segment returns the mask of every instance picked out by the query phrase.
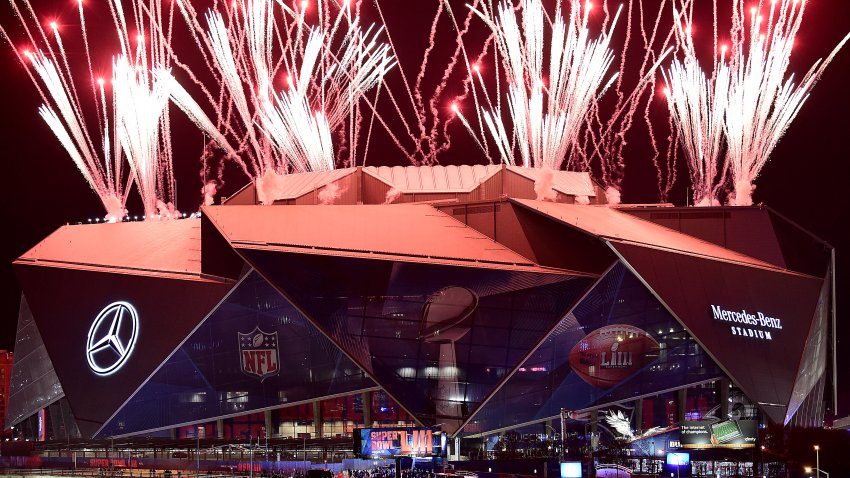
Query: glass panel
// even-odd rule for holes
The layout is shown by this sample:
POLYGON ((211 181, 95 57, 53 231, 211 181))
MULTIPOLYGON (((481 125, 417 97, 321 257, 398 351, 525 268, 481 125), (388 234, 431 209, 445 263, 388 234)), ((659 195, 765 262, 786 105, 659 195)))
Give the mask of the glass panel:
POLYGON ((554 330, 463 430, 464 434, 478 433, 559 416, 560 409, 579 410, 602 404, 620 401, 723 376, 722 372, 637 278, 619 263, 608 272, 573 311, 557 325, 554 330))
POLYGON ((374 387, 374 383, 256 272, 252 271, 168 359, 103 429, 100 436, 123 435, 188 423, 207 421, 222 416, 246 414, 251 411, 353 392, 374 387))
POLYGON ((46 349, 25 297, 22 294, 15 345, 15 357, 9 384, 9 392, 5 428, 7 429, 63 397, 64 393, 46 349))
POLYGON ((426 425, 441 425, 444 430, 453 431, 494 391, 507 374, 564 316, 594 280, 586 277, 428 264, 355 259, 342 257, 300 255, 262 251, 245 251, 260 270, 365 370, 402 406, 426 425))

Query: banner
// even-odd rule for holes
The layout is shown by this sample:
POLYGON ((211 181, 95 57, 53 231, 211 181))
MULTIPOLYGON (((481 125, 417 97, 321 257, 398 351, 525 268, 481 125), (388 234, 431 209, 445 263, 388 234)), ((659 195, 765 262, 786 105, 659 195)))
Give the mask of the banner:
POLYGON ((724 448, 751 448, 756 446, 757 438, 757 422, 752 420, 705 421, 684 421, 680 423, 680 447, 691 449, 724 448))
POLYGON ((400 456, 442 456, 445 448, 445 436, 441 431, 428 428, 385 428, 375 429, 369 428, 355 429, 354 433, 355 445, 355 451, 363 458, 377 457, 400 456))

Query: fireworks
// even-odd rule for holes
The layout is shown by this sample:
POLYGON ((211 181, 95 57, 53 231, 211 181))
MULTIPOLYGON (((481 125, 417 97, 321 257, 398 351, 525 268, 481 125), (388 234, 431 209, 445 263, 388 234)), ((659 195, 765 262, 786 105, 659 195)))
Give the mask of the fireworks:
MULTIPOLYGON (((166 106, 169 95, 168 82, 160 80, 170 76, 166 69, 170 56, 161 27, 147 38, 141 33, 135 35, 135 42, 131 42, 125 12, 120 1, 116 0, 109 4, 114 20, 121 53, 114 58, 109 86, 112 90, 111 101, 107 101, 107 81, 101 78, 95 80, 85 27, 82 35, 92 98, 82 102, 57 22, 48 22, 53 39, 46 34, 29 2, 11 2, 35 51, 25 51, 19 58, 38 89, 44 103, 39 109, 39 113, 102 202, 108 221, 120 220, 126 213, 125 205, 132 184, 136 183, 147 217, 178 217, 173 202, 175 191, 168 114, 166 106), (22 9, 26 11, 26 16, 37 20, 31 25, 23 20, 22 9)), ((143 32, 146 25, 167 26, 157 2, 141 3, 133 4, 132 22, 137 32, 143 32)), ((85 26, 84 6, 79 2, 80 23, 85 26)), ((2 30, 3 37, 12 44, 6 31, 2 30)))
MULTIPOLYGON (((685 60, 675 60, 665 75, 667 86, 665 92, 671 116, 679 133, 679 139, 687 160, 691 178, 694 204, 700 206, 718 205, 717 193, 718 187, 724 182, 725 172, 721 162, 721 150, 725 115, 728 101, 728 93, 730 85, 730 70, 726 61, 724 48, 715 65, 713 78, 707 78, 698 63, 692 39, 686 28, 678 27, 677 34, 685 60)), ((679 16, 676 11, 675 18, 679 16)))
MULTIPOLYGON (((546 14, 540 0, 527 0, 522 11, 521 29, 511 5, 501 3, 495 16, 486 12, 476 12, 494 31, 497 47, 505 59, 504 64, 507 81, 507 104, 510 112, 511 126, 506 126, 501 111, 492 104, 492 96, 486 92, 480 71, 476 71, 487 105, 478 108, 491 140, 495 143, 502 162, 513 165, 559 169, 566 158, 570 148, 577 144, 581 127, 596 97, 604 91, 617 76, 607 74, 614 57, 610 44, 611 34, 616 22, 616 17, 609 30, 596 39, 592 38, 588 26, 589 3, 582 11, 579 2, 573 0, 568 22, 564 22, 559 6, 556 12, 548 49, 549 68, 547 72, 544 65, 547 50, 544 32, 546 14), (544 78, 548 78, 548 85, 544 86, 544 78)), ((479 144, 484 144, 488 138, 479 138, 479 144)), ((471 134, 475 136, 474 129, 468 127, 471 134)))
MULTIPOLYGON (((633 126, 633 118, 654 83, 656 70, 671 50, 672 32, 665 37, 658 24, 666 2, 662 2, 654 25, 644 14, 642 0, 632 0, 612 12, 605 1, 596 6, 589 2, 571 1, 567 18, 563 17, 559 1, 552 16, 539 0, 521 1, 516 7, 504 2, 495 10, 483 4, 480 10, 469 6, 491 29, 495 45, 494 56, 496 67, 488 79, 482 74, 479 61, 470 66, 470 83, 478 87, 472 89, 478 125, 464 117, 462 108, 453 108, 463 124, 487 157, 493 152, 501 162, 529 167, 591 171, 596 169, 600 180, 607 189, 609 202, 618 203, 624 167, 623 153, 626 132, 633 126), (633 22, 640 26, 645 49, 641 66, 625 76, 626 52, 631 39, 633 22), (614 32, 623 13, 626 17, 625 40, 619 63, 619 71, 611 72, 616 55, 611 44, 614 32), (602 24, 600 34, 594 38, 590 26, 592 12, 599 12, 593 18, 602 24), (504 103, 500 90, 501 74, 507 84, 504 103), (609 101, 601 102, 608 89, 614 90, 609 101), (645 22, 650 22, 651 34, 646 33, 645 22), (514 11, 521 11, 519 22, 514 11)), ((647 112, 650 144, 658 151, 647 112)))
MULTIPOLYGON (((452 145, 448 127, 457 119, 482 153, 482 160, 549 170, 566 169, 592 171, 615 204, 619 199, 625 164, 626 135, 642 112, 651 159, 657 168, 660 200, 665 200, 675 178, 677 143, 688 163, 695 205, 715 205, 726 197, 734 204, 751 204, 754 181, 828 64, 850 36, 845 37, 825 60, 816 62, 799 81, 788 70, 794 39, 801 26, 806 3, 800 0, 763 0, 751 8, 742 0, 732 0, 732 28, 728 45, 718 45, 716 4, 714 8, 714 58, 708 74, 700 66, 692 33, 694 0, 661 1, 654 20, 643 0, 629 0, 614 10, 605 2, 554 2, 549 11, 542 0, 472 0, 464 16, 456 16, 448 0, 438 0, 421 64, 413 76, 396 67, 396 49, 383 26, 361 24, 363 2, 331 1, 233 0, 199 13, 188 0, 165 3, 154 0, 107 1, 117 41, 109 65, 97 65, 104 55, 91 53, 83 3, 78 1, 81 38, 73 41, 62 36, 59 19, 40 20, 28 0, 10 2, 27 38, 28 47, 14 50, 44 100, 38 112, 99 198, 112 221, 125 217, 127 199, 135 184, 147 217, 177 217, 169 101, 181 110, 205 133, 203 203, 211 204, 225 163, 236 165, 255 185, 261 202, 269 204, 279 197, 283 174, 364 164, 376 122, 412 164, 435 164, 452 145), (670 144, 664 160, 650 108, 656 90, 656 72, 675 44, 679 46, 677 56, 663 72, 670 144), (176 29, 186 27, 194 42, 177 48, 172 42, 176 29), (66 44, 86 58, 84 64, 73 65, 66 53, 66 44), (384 82, 395 69, 403 91, 384 82), (435 78, 428 75, 441 55, 446 61, 435 78), (624 44, 617 53, 612 43, 616 29, 624 44), (466 50, 475 38, 473 55, 466 50), (642 50, 627 54, 636 43, 642 50), (94 73, 111 70, 100 79, 94 73)), ((545 171, 537 187, 540 199, 551 196, 545 171)), ((368 9, 384 22, 382 6, 376 1, 368 9)))
POLYGON ((798 84, 787 72, 795 37, 802 22, 806 2, 795 0, 772 0, 766 18, 757 6, 746 11, 743 0, 733 0, 733 24, 728 61, 724 46, 714 64, 713 89, 695 62, 690 32, 683 32, 685 56, 684 63, 675 62, 669 73, 671 93, 668 97, 671 113, 680 129, 694 180, 695 200, 705 205, 714 201, 714 193, 723 183, 724 174, 716 171, 730 171, 732 185, 731 202, 736 205, 751 205, 754 183, 773 150, 799 111, 814 85, 834 56, 850 38, 850 34, 839 43, 825 60, 816 62, 798 84), (727 154, 723 165, 718 165, 721 124, 727 154), (697 113, 694 108, 704 108, 697 113))
POLYGON ((220 90, 218 101, 210 101, 215 112, 216 124, 203 119, 198 124, 206 133, 239 145, 238 151, 245 160, 231 154, 244 172, 256 182, 261 202, 269 204, 277 197, 276 177, 291 172, 332 170, 336 165, 332 135, 337 132, 347 140, 349 157, 342 160, 351 166, 357 163, 355 155, 359 145, 359 126, 362 120, 360 101, 368 91, 378 86, 395 62, 388 45, 378 41, 382 29, 372 27, 362 30, 358 16, 353 16, 347 3, 340 7, 333 19, 326 2, 318 2, 319 27, 310 27, 305 23, 306 3, 299 9, 269 0, 236 0, 224 14, 216 9, 205 13, 207 28, 201 28, 197 13, 188 2, 178 0, 177 5, 194 35, 220 90), (281 78, 285 78, 285 87, 277 88, 281 78))

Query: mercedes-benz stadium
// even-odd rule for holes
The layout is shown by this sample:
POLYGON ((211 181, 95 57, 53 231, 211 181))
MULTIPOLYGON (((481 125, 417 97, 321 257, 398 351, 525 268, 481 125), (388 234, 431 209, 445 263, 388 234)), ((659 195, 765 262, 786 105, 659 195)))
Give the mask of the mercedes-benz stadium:
POLYGON ((608 207, 600 188, 584 173, 554 171, 549 202, 536 200, 539 170, 502 166, 364 167, 283 176, 285 195, 274 205, 259 205, 252 185, 191 219, 62 226, 13 263, 23 291, 6 425, 32 438, 207 437, 348 437, 361 428, 420 427, 441 431, 449 440, 451 456, 470 456, 511 429, 558 433, 562 440, 627 441, 634 449, 741 449, 755 446, 761 426, 821 423, 834 387, 833 248, 766 207, 673 208, 662 205, 608 207))

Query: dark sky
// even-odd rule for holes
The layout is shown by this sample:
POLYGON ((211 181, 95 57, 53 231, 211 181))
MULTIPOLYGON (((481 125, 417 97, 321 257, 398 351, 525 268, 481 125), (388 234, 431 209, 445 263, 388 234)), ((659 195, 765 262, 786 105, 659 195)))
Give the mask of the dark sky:
MULTIPOLYGON (((850 227, 845 223, 850 216, 850 152, 847 145, 850 132, 850 48, 845 48, 835 59, 779 145, 757 183, 755 200, 770 206, 836 247, 838 260, 839 334, 839 415, 850 414, 850 354, 840 352, 850 344, 850 305, 843 304, 850 278, 850 227)), ((20 293, 10 262, 62 224, 82 221, 102 214, 100 203, 37 113, 40 98, 10 49, 4 45, 0 50, 2 95, 0 99, 0 136, 3 142, 3 216, 5 236, 2 248, 4 286, 0 311, 0 347, 12 347, 20 293)), ((814 60, 827 54, 850 29, 850 2, 839 0, 809 0, 807 15, 796 44, 791 68, 801 76, 814 60)), ((383 0, 390 30, 398 48, 401 64, 411 76, 421 60, 437 0, 383 0)), ((201 136, 179 115, 175 114, 176 148, 175 161, 178 189, 178 207, 185 211, 197 210, 199 204, 201 136)), ((646 156, 645 140, 637 128, 630 136, 633 146, 626 151, 626 169, 623 195, 625 202, 658 202, 655 172, 646 156)), ((456 124, 451 128, 455 147, 440 159, 449 164, 482 162, 466 132, 456 124)), ((72 30, 77 23, 76 0, 36 1, 37 10, 46 18, 56 16, 72 30)), ((384 140, 377 139, 368 158, 369 165, 405 165, 405 159, 384 140)), ((0 6, 0 22, 19 41, 24 37, 11 15, 8 2, 0 6)), ((225 168, 224 195, 231 193, 248 181, 233 168, 225 168)), ((680 206, 684 203, 687 173, 680 165, 679 178, 669 199, 680 206)), ((102 32, 110 32, 111 23, 94 15, 87 19, 102 32)), ((130 200, 131 214, 141 212, 138 200, 130 200)), ((711 19, 696 18, 696 26, 711 19)), ((462 1, 452 3, 462 12, 462 1)), ((449 49, 445 41, 437 49, 449 49)), ((111 56, 112 49, 100 53, 111 56)), ((442 64, 435 62, 441 75, 442 64)), ((730 0, 720 0, 721 6, 730 0)))

